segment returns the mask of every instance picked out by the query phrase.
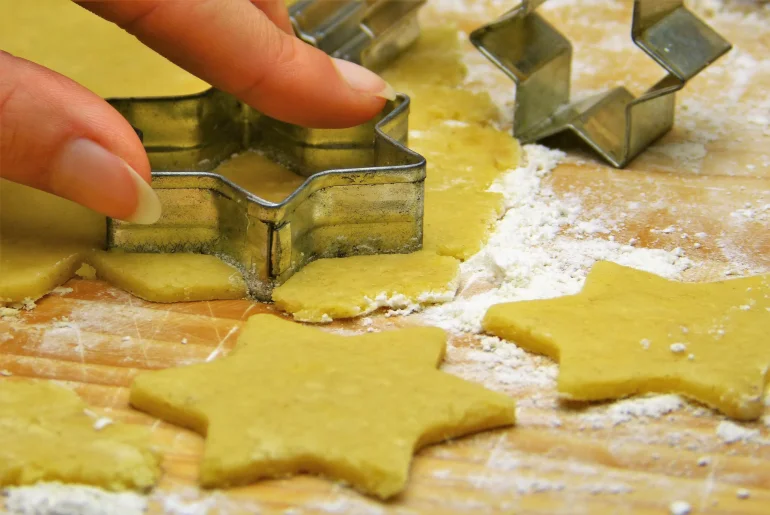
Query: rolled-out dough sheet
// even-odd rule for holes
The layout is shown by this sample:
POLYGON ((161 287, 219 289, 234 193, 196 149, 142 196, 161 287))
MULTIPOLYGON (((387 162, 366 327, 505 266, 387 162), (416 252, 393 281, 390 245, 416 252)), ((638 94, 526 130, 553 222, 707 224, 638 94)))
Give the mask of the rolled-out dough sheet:
POLYGON ((34 382, 0 379, 0 486, 14 486, 56 481, 97 486, 110 490, 134 489, 147 490, 155 484, 160 474, 159 458, 152 450, 149 443, 149 431, 142 427, 112 422, 89 412, 85 403, 73 391, 47 382, 34 382))
POLYGON ((197 254, 149 254, 110 252, 101 251, 92 253, 87 258, 89 264, 96 269, 97 276, 106 280, 112 284, 148 301, 165 303, 189 301, 240 299, 247 297, 247 289, 241 273, 234 267, 213 256, 197 254))
POLYGON ((502 304, 491 307, 484 318, 483 327, 489 333, 514 342, 525 349, 550 356, 560 362, 558 389, 563 396, 576 400, 598 400, 619 398, 639 393, 679 393, 709 405, 735 419, 752 420, 763 413, 763 394, 770 362, 770 347, 767 343, 767 333, 770 326, 770 275, 710 283, 680 283, 608 262, 599 262, 591 271, 580 294, 560 298, 502 304))
POLYGON ((165 96, 192 94, 206 90, 208 85, 151 50, 125 31, 89 12, 72 1, 56 0, 36 0, 32 1, 0 0, 0 49, 47 67, 76 81, 102 97, 165 96))
POLYGON ((130 402, 134 407, 207 436, 200 472, 202 486, 217 488, 250 483, 260 479, 308 472, 347 482, 360 491, 382 498, 391 498, 404 489, 413 452, 427 445, 474 432, 514 424, 514 400, 436 369, 445 353, 446 335, 441 329, 423 327, 346 337, 289 322, 272 315, 251 316, 240 334, 236 348, 226 357, 209 363, 139 374, 131 387, 130 402))
POLYGON ((408 254, 365 256, 318 260, 306 266, 273 292, 273 298, 277 307, 292 314, 297 321, 320 323, 342 318, 350 318, 370 313, 381 307, 390 307, 396 309, 407 309, 417 304, 428 304, 448 301, 453 298, 458 287, 459 263, 456 259, 425 251, 408 254))

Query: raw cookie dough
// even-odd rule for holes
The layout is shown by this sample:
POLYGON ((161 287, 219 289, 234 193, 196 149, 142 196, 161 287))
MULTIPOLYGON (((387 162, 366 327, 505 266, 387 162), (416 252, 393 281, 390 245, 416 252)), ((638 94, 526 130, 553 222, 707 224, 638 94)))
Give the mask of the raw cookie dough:
POLYGON ((363 492, 386 499, 400 492, 406 484, 412 454, 421 447, 470 433, 514 424, 514 400, 438 370, 446 345, 446 334, 437 328, 415 328, 350 337, 343 337, 290 322, 271 315, 259 315, 249 318, 231 355, 214 362, 139 374, 131 387, 130 402, 135 408, 206 435, 206 445, 200 471, 200 482, 206 487, 226 487, 305 471, 345 481, 363 492))
POLYGON ((89 414, 87 406, 74 392, 47 382, 31 382, 0 379, 0 487, 55 481, 92 485, 112 490, 131 489, 145 490, 154 486, 160 474, 159 459, 150 449, 149 432, 144 428, 118 423, 111 423, 101 427, 95 414, 89 414))
MULTIPOLYGON (((73 79, 103 97, 128 96, 154 96, 190 94, 206 90, 207 85, 152 51, 120 28, 92 14, 73 2, 58 0, 38 0, 32 1, 0 0, 0 49, 48 67, 73 79)), ((70 278, 78 267, 82 256, 91 249, 105 247, 106 225, 103 216, 71 202, 31 188, 0 179, 0 302, 38 298, 70 278)))
POLYGON ((0 49, 49 68, 74 80, 102 97, 165 96, 199 93, 209 87, 206 83, 176 66, 144 45, 125 31, 89 12, 74 2, 58 0, 36 0, 32 1, 0 0, 0 49))
POLYGON ((426 191, 424 202, 432 207, 424 213, 424 234, 423 249, 435 252, 443 256, 450 256, 464 260, 469 258, 482 248, 491 229, 504 212, 504 196, 498 193, 479 191, 466 191, 459 188, 453 188, 443 191, 426 191))
POLYGON ((452 295, 420 295, 427 291, 447 292, 445 274, 431 264, 436 254, 465 260, 483 248, 495 223, 504 213, 504 199, 502 194, 486 191, 506 172, 519 166, 520 146, 512 136, 489 125, 498 119, 497 110, 487 94, 477 94, 460 89, 465 76, 459 37, 456 28, 425 29, 419 42, 383 74, 396 88, 412 95, 410 118, 410 146, 428 159, 428 175, 425 184, 424 239, 422 257, 410 259, 408 266, 395 265, 405 257, 381 256, 324 260, 312 264, 275 290, 273 298, 278 307, 293 314, 297 320, 319 322, 362 315, 383 306, 402 307, 423 302, 451 300, 452 295), (421 278, 422 283, 414 283, 414 276, 421 278), (397 305, 390 298, 403 301, 397 305))
POLYGON ((4 304, 29 303, 38 299, 71 278, 80 265, 88 247, 72 243, 66 243, 56 240, 48 242, 2 234, 0 238, 0 306, 4 304))
POLYGON ((555 299, 528 301, 497 305, 490 308, 483 322, 485 331, 514 342, 525 349, 550 356, 560 361, 558 391, 566 397, 577 400, 613 399, 639 393, 680 393, 713 407, 734 419, 753 420, 762 415, 762 399, 770 358, 767 335, 770 324, 770 275, 710 283, 680 283, 608 262, 600 262, 593 267, 580 294, 555 299))
POLYGON ((273 297, 277 307, 294 315, 295 320, 307 322, 329 322, 334 319, 349 318, 364 315, 382 307, 404 309, 418 303, 433 303, 452 300, 458 287, 459 262, 452 258, 425 251, 408 254, 361 256, 333 259, 323 259, 311 263, 274 290, 273 297))
POLYGON ((270 202, 279 203, 287 198, 303 184, 306 178, 294 173, 257 152, 245 152, 234 157, 218 166, 215 171, 244 189, 270 202))
POLYGON ((460 259, 466 259, 480 250, 487 240, 495 221, 503 214, 503 199, 501 195, 487 192, 491 185, 504 174, 518 166, 521 151, 518 142, 506 131, 501 131, 491 126, 499 121, 499 111, 486 93, 475 93, 462 89, 466 73, 459 33, 455 28, 432 28, 424 30, 420 41, 383 74, 396 88, 409 94, 411 101, 409 146, 428 160, 425 209, 425 249, 460 259))
POLYGON ((213 256, 197 254, 146 254, 98 251, 93 253, 88 257, 88 261, 96 270, 98 276, 140 298, 153 302, 173 302, 236 299, 244 298, 247 294, 246 286, 241 274, 237 269, 213 256))

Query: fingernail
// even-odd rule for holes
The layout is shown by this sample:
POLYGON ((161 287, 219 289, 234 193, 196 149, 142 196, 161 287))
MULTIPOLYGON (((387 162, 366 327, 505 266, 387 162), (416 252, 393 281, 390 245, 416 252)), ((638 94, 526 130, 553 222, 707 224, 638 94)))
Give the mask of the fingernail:
POLYGON ((361 93, 365 93, 391 101, 396 99, 396 93, 393 87, 378 75, 371 71, 357 64, 336 58, 332 58, 332 62, 345 81, 349 84, 351 88, 361 93))
POLYGON ((161 206, 156 193, 146 181, 130 166, 122 159, 90 140, 81 138, 71 142, 64 147, 51 166, 49 186, 52 192, 111 217, 139 224, 152 224, 160 218, 161 206))
POLYGON ((125 168, 129 173, 136 186, 137 200, 135 212, 124 220, 129 222, 140 224, 152 224, 156 222, 160 219, 162 210, 160 201, 154 189, 129 165, 125 161, 121 160, 125 168))

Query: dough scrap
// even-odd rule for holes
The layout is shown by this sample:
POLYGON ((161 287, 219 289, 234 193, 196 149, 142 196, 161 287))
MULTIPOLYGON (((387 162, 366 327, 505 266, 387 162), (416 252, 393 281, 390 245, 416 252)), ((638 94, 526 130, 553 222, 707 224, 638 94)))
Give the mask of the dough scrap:
POLYGON ((403 309, 417 303, 433 303, 452 300, 458 288, 459 262, 453 258, 438 255, 431 252, 421 251, 410 254, 361 256, 333 259, 323 259, 311 263, 274 290, 273 299, 277 307, 292 314, 296 320, 306 322, 328 322, 334 319, 362 316, 381 307, 403 309))
POLYGON ((54 240, 48 241, 2 234, 0 238, 0 305, 34 301, 45 295, 71 278, 80 265, 85 254, 89 251, 88 247, 74 243, 54 240))
POLYGON ((464 123, 444 125, 437 122, 434 128, 410 139, 410 146, 428 160, 428 173, 426 183, 426 190, 443 190, 453 187, 460 187, 476 191, 485 191, 502 175, 518 166, 520 155, 520 147, 517 141, 508 134, 498 131, 493 128, 464 123))
POLYGON ((237 269, 210 255, 180 253, 176 254, 146 254, 98 251, 88 256, 88 262, 96 269, 97 275, 114 285, 148 301, 164 303, 212 300, 243 299, 247 294, 246 285, 241 274, 237 269))
POLYGON ((514 423, 514 400, 436 369, 445 352, 446 334, 440 329, 425 327, 347 337, 332 334, 267 315, 255 315, 248 320, 231 355, 214 362, 139 374, 131 387, 130 402, 134 407, 207 436, 199 478, 204 487, 227 487, 306 471, 347 482, 360 491, 385 499, 397 494, 405 487, 411 458, 416 449, 451 438, 514 423))
POLYGON ((490 308, 482 324, 486 332, 513 341, 525 349, 550 356, 560 361, 558 391, 566 397, 577 400, 601 400, 618 398, 639 393, 679 393, 713 407, 735 420, 753 420, 761 416, 763 409, 762 397, 770 364, 770 349, 767 344, 767 330, 770 325, 770 275, 710 283, 680 283, 608 262, 599 262, 591 271, 581 294, 553 299, 529 301, 497 305, 490 308))
POLYGON ((425 195, 424 232, 423 250, 435 252, 440 255, 466 260, 479 251, 486 242, 490 232, 495 223, 504 213, 504 198, 501 194, 492 192, 465 190, 458 188, 452 188, 445 191, 427 191, 425 195))
POLYGON ((0 378, 0 486, 15 486, 54 481, 92 485, 112 490, 134 489, 145 490, 153 487, 160 475, 159 458, 151 449, 149 442, 149 431, 145 428, 119 423, 112 423, 101 429, 95 429, 95 416, 89 416, 86 404, 73 391, 45 382, 13 381, 0 378))

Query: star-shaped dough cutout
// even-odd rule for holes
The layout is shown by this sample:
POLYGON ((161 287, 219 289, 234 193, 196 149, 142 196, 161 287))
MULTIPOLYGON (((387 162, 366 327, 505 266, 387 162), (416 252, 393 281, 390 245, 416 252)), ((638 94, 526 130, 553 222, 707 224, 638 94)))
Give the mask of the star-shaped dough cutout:
POLYGON ((560 298, 500 304, 490 308, 483 322, 485 331, 516 343, 525 349, 552 357, 560 362, 558 390, 565 397, 576 400, 605 400, 646 392, 673 392, 688 396, 712 407, 735 419, 752 420, 762 415, 762 397, 770 361, 770 347, 767 334, 770 327, 770 274, 712 283, 680 283, 608 262, 600 262, 592 269, 580 294, 560 298))
POLYGON ((255 315, 248 320, 233 351, 227 357, 208 363, 140 374, 131 387, 130 402, 134 407, 176 424, 190 428, 207 437, 199 479, 204 487, 224 487, 305 472, 345 481, 363 492, 386 499, 402 491, 407 480, 409 465, 414 451, 427 445, 474 432, 513 424, 514 420, 514 400, 436 369, 445 352, 446 334, 437 328, 414 328, 349 337, 336 335, 268 315, 255 315))

